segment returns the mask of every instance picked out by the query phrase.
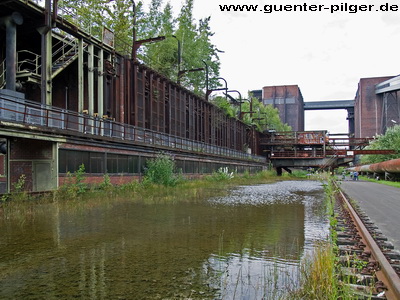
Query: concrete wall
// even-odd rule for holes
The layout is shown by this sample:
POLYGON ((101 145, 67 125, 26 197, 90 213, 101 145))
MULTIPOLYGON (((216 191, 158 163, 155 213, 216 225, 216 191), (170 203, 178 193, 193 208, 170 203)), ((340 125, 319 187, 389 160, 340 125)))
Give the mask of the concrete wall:
POLYGON ((40 140, 19 138, 9 138, 9 163, 9 187, 11 191, 15 190, 15 185, 22 176, 25 176, 24 190, 35 192, 51 190, 57 188, 57 180, 55 152, 55 143, 53 142, 40 140))

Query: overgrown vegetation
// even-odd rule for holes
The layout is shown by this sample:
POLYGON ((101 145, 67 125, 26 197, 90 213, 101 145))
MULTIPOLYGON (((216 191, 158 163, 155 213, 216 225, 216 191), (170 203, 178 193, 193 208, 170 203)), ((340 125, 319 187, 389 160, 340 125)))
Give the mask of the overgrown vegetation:
MULTIPOLYGON (((301 288, 297 291, 290 293, 290 299, 322 299, 327 300, 346 299, 350 300, 355 298, 347 284, 352 283, 350 278, 345 276, 341 278, 340 275, 342 271, 339 262, 338 253, 338 249, 336 245, 337 238, 337 234, 336 230, 337 220, 334 209, 336 199, 335 195, 337 191, 332 177, 326 174, 323 175, 326 205, 326 209, 330 224, 330 239, 327 241, 321 241, 314 249, 311 254, 306 257, 302 263, 301 268, 301 274, 300 278, 301 288), (344 279, 346 282, 341 281, 344 279)), ((355 260, 358 265, 352 267, 362 268, 363 262, 355 260)))
POLYGON ((229 169, 226 167, 222 167, 220 168, 210 176, 207 177, 208 180, 217 181, 224 180, 228 180, 234 178, 234 174, 233 172, 229 172, 229 169))
POLYGON ((85 167, 82 163, 79 167, 79 169, 72 174, 69 171, 63 185, 61 186, 57 192, 57 198, 66 199, 74 199, 78 197, 84 193, 88 190, 88 186, 84 181, 85 167))
POLYGON ((388 160, 400 158, 400 125, 396 125, 388 129, 384 135, 378 136, 376 140, 372 141, 370 145, 365 149, 372 150, 395 150, 398 152, 395 154, 391 154, 369 155, 363 155, 361 158, 361 164, 369 164, 376 163, 388 160))
POLYGON ((391 181, 383 180, 377 180, 373 178, 370 178, 366 176, 360 176, 360 179, 368 181, 377 183, 386 185, 395 187, 400 188, 400 182, 391 181))
POLYGON ((337 275, 335 268, 335 257, 331 243, 327 242, 322 242, 315 247, 311 255, 307 256, 301 264, 301 277, 300 279, 301 289, 294 294, 292 299, 319 299, 334 300, 339 299, 339 285, 337 275))
POLYGON ((336 218, 334 214, 335 195, 335 190, 333 180, 330 176, 324 176, 324 185, 326 210, 330 223, 330 231, 331 235, 329 241, 321 242, 314 249, 311 255, 307 256, 302 263, 301 268, 301 289, 295 294, 302 299, 338 299, 340 290, 339 287, 339 282, 337 274, 336 263, 337 258, 335 252, 336 233, 335 228, 336 222, 336 218))
POLYGON ((249 92, 248 99, 244 100, 231 98, 231 101, 224 97, 216 97, 212 99, 212 103, 214 104, 224 111, 228 116, 233 117, 241 118, 244 123, 248 125, 253 126, 259 131, 271 130, 282 131, 290 131, 291 127, 280 120, 279 111, 271 105, 265 105, 250 93, 249 92), (240 116, 240 112, 242 112, 242 116, 240 116), (251 111, 251 114, 247 113, 251 111))
POLYGON ((23 173, 13 185, 13 190, 11 194, 11 198, 15 201, 24 201, 29 199, 29 195, 26 191, 25 183, 26 185, 26 177, 23 173))
POLYGON ((175 164, 171 157, 164 154, 160 154, 155 158, 147 161, 147 164, 143 183, 146 184, 150 183, 162 185, 167 186, 175 186, 182 178, 181 174, 176 171, 175 164))

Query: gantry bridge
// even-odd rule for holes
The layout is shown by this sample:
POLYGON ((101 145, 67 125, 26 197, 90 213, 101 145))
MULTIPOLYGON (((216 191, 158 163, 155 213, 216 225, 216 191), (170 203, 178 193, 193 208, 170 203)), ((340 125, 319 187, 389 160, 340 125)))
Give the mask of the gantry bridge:
POLYGON ((302 132, 272 132, 271 135, 260 140, 260 145, 275 168, 306 167, 329 168, 336 167, 353 161, 356 155, 367 154, 391 154, 396 152, 393 150, 365 150, 364 148, 369 145, 372 138, 357 138, 341 137, 337 135, 328 136, 327 131, 304 131, 302 132))

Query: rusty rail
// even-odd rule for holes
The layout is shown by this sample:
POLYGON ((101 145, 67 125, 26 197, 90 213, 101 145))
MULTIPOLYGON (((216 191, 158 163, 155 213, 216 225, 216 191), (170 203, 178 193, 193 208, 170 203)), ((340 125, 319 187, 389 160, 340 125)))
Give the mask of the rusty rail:
MULTIPOLYGON (((389 299, 400 299, 400 279, 399 277, 384 255, 380 248, 371 235, 359 216, 356 211, 351 204, 342 191, 339 188, 340 194, 342 199, 346 205, 348 210, 363 241, 367 245, 371 252, 371 254, 380 265, 380 271, 377 272, 377 278, 383 282, 388 289, 384 295, 389 299)), ((336 187, 338 187, 336 184, 335 182, 336 187)))

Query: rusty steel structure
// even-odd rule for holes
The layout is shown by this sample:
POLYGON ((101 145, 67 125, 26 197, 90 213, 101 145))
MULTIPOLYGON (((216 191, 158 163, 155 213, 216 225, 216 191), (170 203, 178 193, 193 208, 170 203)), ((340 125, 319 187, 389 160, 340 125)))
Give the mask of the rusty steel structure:
MULTIPOLYGON (((321 167, 334 166, 347 162, 363 151, 357 143, 366 141, 348 140, 344 146, 339 140, 330 139, 324 131, 283 133, 269 132, 260 133, 253 127, 245 124, 238 118, 229 117, 221 110, 207 100, 211 91, 207 84, 204 98, 139 62, 136 58, 136 50, 147 42, 162 42, 168 37, 158 37, 137 41, 134 25, 132 45, 121 44, 110 30, 97 24, 88 24, 103 33, 93 37, 91 28, 81 28, 77 22, 58 8, 56 0, 47 0, 37 3, 31 0, 0 1, 0 38, 1 42, 0 61, 0 144, 4 150, 0 156, 0 192, 8 192, 22 174, 27 174, 28 189, 32 191, 52 190, 61 185, 66 175, 77 170, 80 164, 85 165, 91 181, 98 182, 103 174, 109 173, 112 181, 127 181, 141 176, 147 160, 164 151, 172 156, 184 173, 193 174, 212 173, 224 165, 240 172, 261 170, 267 167, 270 160, 275 168, 294 166, 303 167, 321 167), (30 144, 41 151, 29 152, 30 144)), ((285 111, 284 121, 303 113, 303 100, 298 86, 287 86, 282 91, 274 89, 273 104, 291 105, 293 109, 285 111)), ((229 92, 225 81, 225 93, 229 92)), ((207 68, 204 75, 208 78, 207 68)))
POLYGON ((334 135, 328 135, 327 131, 302 131, 300 132, 270 132, 269 136, 260 137, 260 147, 275 167, 289 168, 290 167, 302 167, 331 168, 346 164, 353 161, 356 155, 369 154, 393 154, 397 152, 393 149, 381 150, 369 150, 363 149, 374 139, 370 138, 357 138, 341 137, 334 135))
POLYGON ((136 58, 136 50, 146 42, 162 41, 167 37, 159 37, 136 41, 134 25, 132 45, 121 45, 112 32, 98 24, 89 24, 102 29, 102 36, 93 36, 91 28, 82 28, 59 8, 57 0, 46 0, 40 3, 29 0, 0 1, 0 39, 1 43, 0 60, 0 143, 3 150, 0 156, 0 192, 8 192, 21 175, 26 176, 27 189, 34 192, 56 189, 68 174, 75 171, 84 163, 89 182, 99 182, 105 173, 109 174, 112 182, 126 182, 141 176, 147 160, 161 153, 166 153, 175 159, 177 166, 183 173, 196 175, 211 173, 223 166, 239 172, 261 170, 267 166, 258 143, 261 133, 237 119, 229 117, 213 104, 139 62, 136 58))
POLYGON ((400 159, 394 159, 385 161, 382 162, 365 165, 356 166, 351 168, 347 169, 352 172, 356 171, 359 173, 369 175, 373 175, 376 179, 377 175, 379 178, 386 179, 390 179, 399 178, 400 174, 400 159))

